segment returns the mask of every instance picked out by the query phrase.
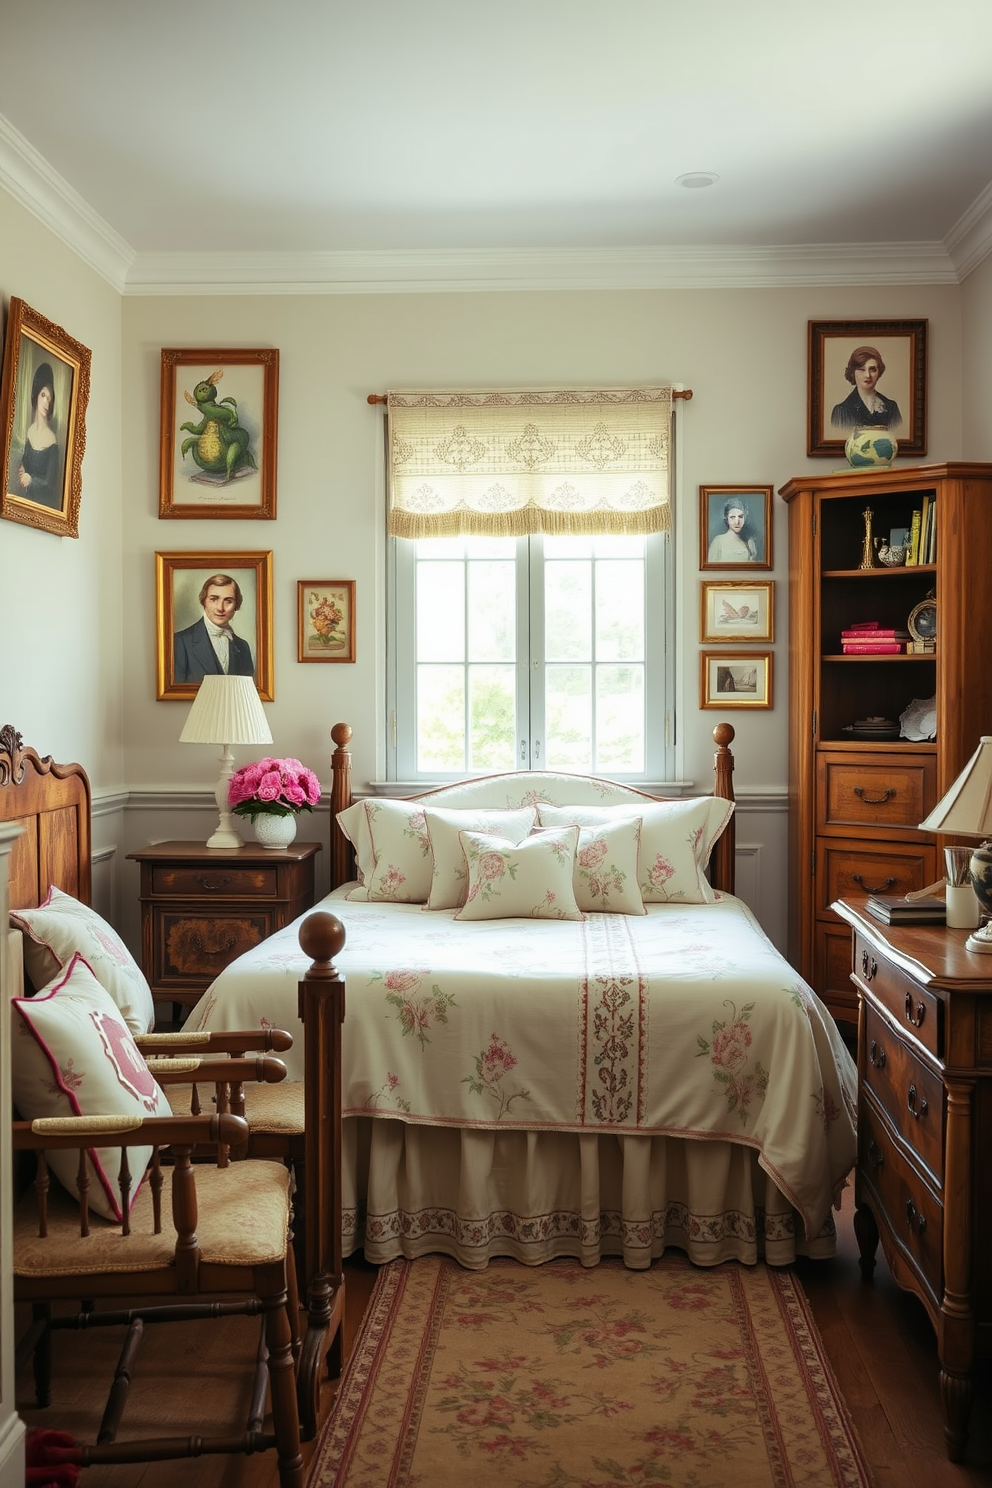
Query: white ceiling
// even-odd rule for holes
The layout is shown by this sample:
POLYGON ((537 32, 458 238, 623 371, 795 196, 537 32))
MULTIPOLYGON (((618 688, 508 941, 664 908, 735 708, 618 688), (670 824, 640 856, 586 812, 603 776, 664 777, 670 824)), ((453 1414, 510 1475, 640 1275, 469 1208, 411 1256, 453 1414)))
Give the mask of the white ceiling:
POLYGON ((961 278, 992 244, 992 3, 988 0, 900 0, 895 4, 800 0, 475 0, 247 0, 225 7, 192 0, 41 0, 35 5, 0 0, 0 180, 124 287, 195 281, 233 263, 235 279, 365 276, 383 281, 427 264, 437 273, 524 275, 624 263, 643 276, 677 264, 683 276, 815 277, 840 263, 865 283, 865 263, 880 277, 961 278), (687 191, 675 178, 692 170, 718 173, 715 186, 687 191))

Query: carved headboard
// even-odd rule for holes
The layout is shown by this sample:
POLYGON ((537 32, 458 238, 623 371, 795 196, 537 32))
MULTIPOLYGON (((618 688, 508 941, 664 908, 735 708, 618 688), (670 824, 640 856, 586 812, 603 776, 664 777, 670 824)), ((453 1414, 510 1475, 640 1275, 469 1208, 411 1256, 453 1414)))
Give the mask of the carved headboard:
POLYGON ((0 821, 18 823, 24 830, 11 849, 9 869, 9 903, 11 909, 35 907, 45 899, 52 884, 88 905, 91 899, 91 792, 87 775, 79 764, 59 765, 22 744, 21 735, 9 724, 0 727, 0 821))

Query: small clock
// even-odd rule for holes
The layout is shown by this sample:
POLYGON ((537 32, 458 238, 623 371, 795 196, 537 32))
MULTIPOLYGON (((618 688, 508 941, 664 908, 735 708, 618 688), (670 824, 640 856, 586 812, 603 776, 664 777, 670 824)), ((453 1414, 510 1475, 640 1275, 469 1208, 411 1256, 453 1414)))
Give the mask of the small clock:
POLYGON ((909 615, 907 621, 907 626, 913 641, 935 643, 937 636, 937 611, 935 598, 931 595, 916 605, 909 615))

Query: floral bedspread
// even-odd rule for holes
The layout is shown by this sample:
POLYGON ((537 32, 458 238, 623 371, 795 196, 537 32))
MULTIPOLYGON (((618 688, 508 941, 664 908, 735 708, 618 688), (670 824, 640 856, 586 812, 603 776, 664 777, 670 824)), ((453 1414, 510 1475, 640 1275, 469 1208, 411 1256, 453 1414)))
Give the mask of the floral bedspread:
MULTIPOLYGON (((742 901, 723 894, 714 905, 650 905, 645 916, 591 914, 581 921, 508 920, 456 923, 453 911, 427 912, 417 905, 347 902, 338 890, 320 904, 341 918, 348 939, 336 963, 346 981, 343 1113, 459 1127, 659 1133, 745 1143, 759 1149, 761 1164, 802 1215, 809 1235, 817 1233, 856 1157, 856 1069, 827 1010, 772 945, 742 901)), ((234 962, 215 981, 190 1019, 191 1027, 213 1029, 278 1026, 298 1031, 297 985, 308 963, 298 944, 298 921, 234 962)), ((302 1078, 301 1050, 290 1053, 290 1078, 302 1078)))

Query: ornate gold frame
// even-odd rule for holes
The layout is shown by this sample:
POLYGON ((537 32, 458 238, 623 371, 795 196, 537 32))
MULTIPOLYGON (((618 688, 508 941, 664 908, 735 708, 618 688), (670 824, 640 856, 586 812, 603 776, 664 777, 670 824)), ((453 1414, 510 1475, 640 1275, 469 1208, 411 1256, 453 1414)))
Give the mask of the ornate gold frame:
POLYGON ((352 662, 356 661, 355 614, 356 580, 299 580, 297 584, 298 596, 298 661, 319 663, 352 662), (330 599, 340 609, 342 622, 336 633, 320 642, 316 628, 307 624, 309 610, 325 598, 330 599))
POLYGON ((156 609, 157 699, 191 701, 198 689, 198 683, 175 681, 174 640, 177 619, 181 620, 180 630, 200 619, 197 596, 204 581, 215 573, 229 574, 237 581, 254 611, 254 635, 250 637, 238 632, 251 645, 255 680, 260 700, 274 701, 273 667, 272 578, 272 551, 244 551, 234 552, 196 551, 192 552, 156 552, 156 609), (182 575, 192 575, 188 581, 182 583, 182 575), (177 617, 177 602, 182 610, 177 617))
POLYGON ((771 709, 773 705, 772 672, 773 666, 773 652, 764 652, 721 649, 701 652, 700 707, 706 709, 746 708, 751 709, 771 709), (719 669, 723 664, 754 666, 757 671, 757 683, 754 697, 732 690, 720 690, 718 684, 719 669))

